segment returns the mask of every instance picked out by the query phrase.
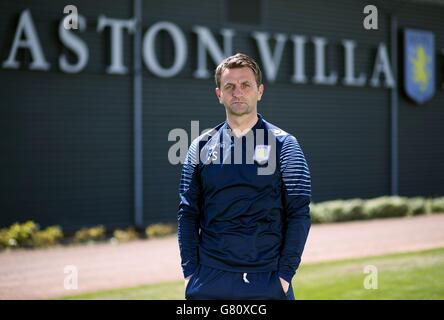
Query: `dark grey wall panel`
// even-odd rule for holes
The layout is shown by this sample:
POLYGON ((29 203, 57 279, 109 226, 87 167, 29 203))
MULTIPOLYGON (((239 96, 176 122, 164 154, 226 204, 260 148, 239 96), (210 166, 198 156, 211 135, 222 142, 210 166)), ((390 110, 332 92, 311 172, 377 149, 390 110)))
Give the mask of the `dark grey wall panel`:
MULTIPOLYGON (((444 81, 443 64, 443 57, 440 53, 444 46, 444 7, 422 6, 420 12, 413 4, 405 4, 398 9, 399 29, 406 27, 422 29, 434 32, 436 55, 435 59, 437 64, 435 68, 436 80, 436 92, 434 97, 423 105, 416 105, 406 97, 404 90, 400 91, 399 133, 400 137, 400 193, 410 196, 421 195, 435 196, 442 195, 444 191, 444 128, 443 124, 444 118, 444 93, 442 85, 444 81)), ((399 63, 403 63, 402 58, 399 63)))
POLYGON ((97 17, 101 13, 116 17, 128 18, 132 15, 127 1, 114 2, 112 6, 96 2, 76 1, 80 13, 88 18, 88 30, 80 36, 86 41, 90 51, 90 61, 84 71, 75 75, 67 75, 58 70, 57 61, 62 48, 57 39, 58 22, 62 15, 64 4, 60 2, 2 1, 0 10, 2 23, 0 27, 1 61, 5 60, 9 53, 19 14, 23 9, 30 9, 46 57, 52 66, 48 72, 21 70, 0 69, 0 137, 1 155, 0 180, 1 226, 32 218, 43 226, 51 224, 61 224, 67 232, 87 225, 104 224, 111 226, 124 226, 133 222, 132 149, 132 91, 131 76, 112 76, 105 74, 107 49, 108 31, 101 35, 96 32, 97 17))

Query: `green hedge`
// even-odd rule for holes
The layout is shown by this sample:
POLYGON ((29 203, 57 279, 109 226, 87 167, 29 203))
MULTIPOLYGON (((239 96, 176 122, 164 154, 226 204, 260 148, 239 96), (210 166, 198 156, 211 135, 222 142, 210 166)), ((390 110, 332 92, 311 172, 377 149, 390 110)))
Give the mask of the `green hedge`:
POLYGON ((28 221, 22 224, 18 223, 15 223, 8 228, 0 229, 0 249, 22 247, 26 248, 37 247, 46 247, 56 245, 63 237, 63 233, 60 227, 56 226, 51 226, 41 231, 39 225, 32 221, 28 221))
POLYGON ((310 204, 310 210, 313 223, 326 223, 346 221, 407 216, 414 216, 423 214, 440 213, 444 213, 444 197, 432 198, 415 197, 411 198, 395 196, 384 196, 366 200, 362 199, 336 200, 310 204))
POLYGON ((87 228, 83 228, 79 230, 74 234, 74 239, 72 240, 76 243, 91 243, 97 241, 104 240, 106 235, 106 228, 102 225, 98 225, 98 226, 87 228))
POLYGON ((430 209, 432 213, 443 213, 444 211, 444 197, 439 197, 441 198, 436 198, 432 199, 430 205, 430 209))
POLYGON ((157 238, 167 236, 173 234, 177 232, 177 225, 160 223, 156 223, 149 226, 145 229, 145 233, 148 239, 149 238, 157 238))
MULTIPOLYGON (((64 236, 62 229, 58 226, 52 226, 48 227, 44 230, 40 230, 39 225, 32 221, 28 221, 23 223, 15 223, 9 227, 0 229, 0 250, 5 249, 42 247, 48 247, 56 245, 60 243, 64 236)), ((112 243, 126 242, 135 240, 141 238, 141 234, 131 225, 125 229, 114 229, 111 239, 107 239, 105 226, 101 225, 91 227, 83 228, 77 231, 72 238, 66 239, 65 243, 71 243, 80 244, 100 242, 109 240, 112 243)), ((145 234, 147 238, 155 238, 162 237, 177 233, 177 224, 169 224, 157 223, 148 226, 145 230, 145 234)))
POLYGON ((125 229, 118 229, 114 230, 112 240, 118 242, 126 242, 136 240, 140 237, 138 233, 134 227, 129 227, 125 229))
POLYGON ((364 201, 360 199, 352 199, 348 200, 338 200, 328 201, 316 204, 312 203, 310 205, 311 215, 313 223, 326 223, 338 221, 360 220, 365 218, 363 213, 364 211, 363 207, 364 201))

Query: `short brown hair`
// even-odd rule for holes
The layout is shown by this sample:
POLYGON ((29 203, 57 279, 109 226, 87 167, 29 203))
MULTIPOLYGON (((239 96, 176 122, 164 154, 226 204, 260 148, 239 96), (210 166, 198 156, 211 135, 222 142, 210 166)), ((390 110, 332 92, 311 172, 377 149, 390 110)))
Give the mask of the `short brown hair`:
POLYGON ((215 78, 216 86, 220 89, 221 81, 221 76, 225 69, 230 69, 246 67, 250 68, 253 72, 255 76, 256 81, 258 88, 262 83, 262 74, 259 66, 256 61, 247 55, 240 53, 235 54, 235 55, 228 57, 221 62, 217 67, 215 73, 215 78))

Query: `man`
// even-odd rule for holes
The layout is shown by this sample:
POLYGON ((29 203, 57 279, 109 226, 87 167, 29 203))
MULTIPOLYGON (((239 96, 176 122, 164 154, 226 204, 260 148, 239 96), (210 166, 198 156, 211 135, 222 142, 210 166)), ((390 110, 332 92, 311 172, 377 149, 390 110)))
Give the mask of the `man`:
POLYGON ((282 299, 295 300, 291 281, 299 265, 310 227, 309 204, 311 200, 311 188, 310 173, 303 153, 295 137, 266 121, 257 111, 257 102, 261 100, 264 90, 260 68, 256 62, 246 55, 239 53, 222 61, 215 71, 216 95, 226 112, 226 121, 194 140, 189 149, 184 163, 180 184, 180 201, 178 215, 178 238, 185 284, 185 299, 282 299))

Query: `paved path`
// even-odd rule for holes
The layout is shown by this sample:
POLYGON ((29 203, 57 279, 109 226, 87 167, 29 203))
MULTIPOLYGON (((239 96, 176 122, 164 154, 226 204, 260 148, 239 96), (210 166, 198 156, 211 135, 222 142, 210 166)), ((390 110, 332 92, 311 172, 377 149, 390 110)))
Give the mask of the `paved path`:
MULTIPOLYGON (((81 246, 60 247, 40 250, 19 250, 0 253, 0 299, 43 299, 99 290, 178 280, 182 278, 177 240, 174 236, 163 239, 142 240, 121 244, 100 244, 81 246), (78 270, 78 290, 64 290, 65 266, 74 265, 78 270)), ((305 263, 399 252, 411 251, 444 246, 444 213, 435 215, 406 218, 400 218, 318 225, 312 226, 303 259, 305 263)))

